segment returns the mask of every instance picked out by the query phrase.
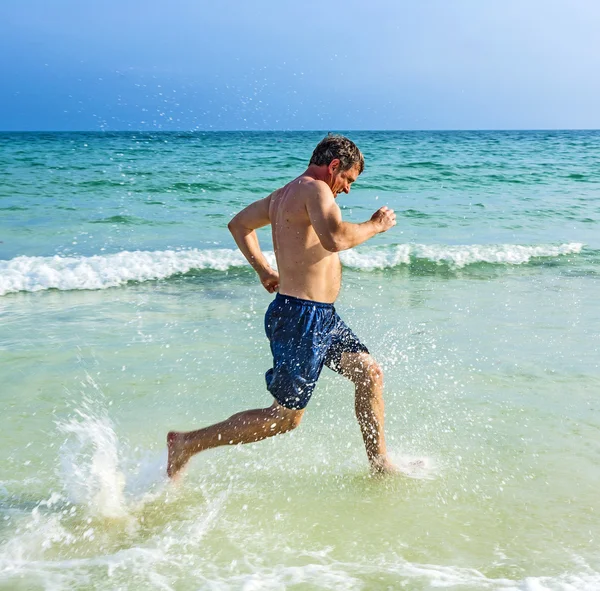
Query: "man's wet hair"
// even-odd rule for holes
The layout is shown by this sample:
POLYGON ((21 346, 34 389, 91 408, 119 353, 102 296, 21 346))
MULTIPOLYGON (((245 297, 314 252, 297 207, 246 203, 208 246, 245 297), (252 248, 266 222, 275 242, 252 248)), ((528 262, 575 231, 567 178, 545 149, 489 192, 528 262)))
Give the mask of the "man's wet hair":
POLYGON ((364 158, 361 152, 353 142, 344 136, 333 134, 328 134, 316 147, 311 157, 309 164, 322 165, 329 165, 332 160, 339 159, 341 164, 341 170, 348 170, 358 164, 359 175, 364 169, 364 158))

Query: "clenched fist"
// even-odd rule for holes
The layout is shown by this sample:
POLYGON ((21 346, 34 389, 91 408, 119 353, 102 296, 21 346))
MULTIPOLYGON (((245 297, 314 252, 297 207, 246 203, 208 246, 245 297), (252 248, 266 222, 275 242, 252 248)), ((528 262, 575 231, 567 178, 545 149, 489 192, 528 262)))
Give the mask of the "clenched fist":
POLYGON ((392 227, 396 225, 396 215, 393 210, 387 207, 388 206, 383 206, 372 215, 371 220, 373 222, 380 228, 378 231, 379 233, 384 232, 388 230, 392 227))
POLYGON ((269 293, 273 293, 279 289, 279 276, 278 272, 272 269, 266 269, 259 272, 260 280, 263 286, 269 293))

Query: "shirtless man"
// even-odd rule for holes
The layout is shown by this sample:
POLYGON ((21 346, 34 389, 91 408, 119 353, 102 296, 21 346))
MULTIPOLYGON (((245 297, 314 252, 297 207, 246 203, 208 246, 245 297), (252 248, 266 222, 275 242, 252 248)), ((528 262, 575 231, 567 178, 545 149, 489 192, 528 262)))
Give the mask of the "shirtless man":
POLYGON ((302 175, 265 198, 251 204, 235 216, 228 226, 239 248, 257 273, 263 286, 271 293, 279 291, 265 315, 265 327, 273 356, 273 368, 266 373, 267 388, 275 399, 271 407, 241 412, 220 423, 190 432, 170 432, 167 437, 168 451, 168 475, 174 479, 194 454, 217 446, 250 443, 290 431, 299 425, 323 366, 327 366, 348 378, 355 384, 355 410, 371 468, 376 473, 394 472, 395 468, 388 458, 384 434, 383 372, 366 348, 338 316, 333 306, 341 286, 341 267, 338 252, 358 245, 396 225, 394 210, 382 206, 368 221, 358 224, 344 222, 335 199, 341 193, 349 193, 352 184, 364 169, 364 158, 356 145, 345 137, 330 135, 317 144, 307 169, 302 175), (255 229, 268 225, 272 225, 272 233, 278 271, 271 268, 260 249, 255 229))

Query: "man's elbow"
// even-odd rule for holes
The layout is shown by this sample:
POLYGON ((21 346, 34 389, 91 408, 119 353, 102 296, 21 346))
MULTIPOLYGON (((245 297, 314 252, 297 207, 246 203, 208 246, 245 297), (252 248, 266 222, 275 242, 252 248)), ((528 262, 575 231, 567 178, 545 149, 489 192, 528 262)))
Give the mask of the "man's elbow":
POLYGON ((321 238, 321 243, 324 248, 330 252, 336 253, 346 249, 347 247, 344 243, 343 239, 335 236, 330 236, 321 238))
POLYGON ((236 216, 230 220, 227 226, 227 227, 231 234, 235 235, 240 229, 241 225, 238 219, 237 220, 238 216, 236 216))

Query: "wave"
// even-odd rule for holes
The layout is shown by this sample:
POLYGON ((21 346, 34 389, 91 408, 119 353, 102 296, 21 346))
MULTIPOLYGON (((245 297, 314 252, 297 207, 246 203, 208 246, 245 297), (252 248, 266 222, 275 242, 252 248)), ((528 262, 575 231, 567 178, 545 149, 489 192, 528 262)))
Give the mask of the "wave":
POLYGON ((533 259, 554 258, 570 254, 579 254, 583 248, 583 243, 567 243, 569 244, 528 246, 507 244, 503 245, 458 245, 454 246, 438 245, 408 244, 349 251, 342 254, 342 260, 345 266, 363 270, 371 270, 391 268, 416 263, 420 261, 438 265, 444 265, 450 268, 455 269, 475 264, 518 265, 529 263, 533 259))
MULTIPOLYGON (((246 260, 238 250, 227 249, 144 251, 125 251, 114 254, 85 257, 36 257, 20 256, 7 261, 0 261, 0 296, 21 291, 32 292, 51 289, 66 290, 96 290, 120 286, 130 282, 140 282, 163 279, 193 271, 212 270, 225 272, 231 269, 248 267, 246 260)), ((465 245, 461 246, 405 244, 366 248, 341 253, 342 264, 346 267, 361 271, 370 271, 387 269, 424 262, 431 265, 441 265, 453 269, 459 269, 472 264, 519 265, 528 263, 533 259, 554 259, 565 255, 581 253, 583 246, 580 242, 567 244, 527 246, 517 245, 465 245)), ((274 252, 266 252, 265 256, 271 265, 275 265, 274 252)))
MULTIPOLYGON (((175 224, 178 222, 166 221, 154 221, 130 215, 116 215, 106 218, 89 221, 93 224, 113 224, 136 225, 170 225, 175 224)), ((157 203, 155 202, 145 202, 148 203, 157 203)))

